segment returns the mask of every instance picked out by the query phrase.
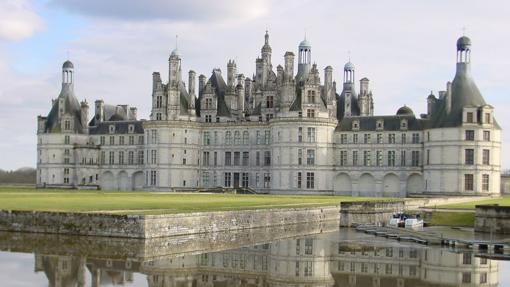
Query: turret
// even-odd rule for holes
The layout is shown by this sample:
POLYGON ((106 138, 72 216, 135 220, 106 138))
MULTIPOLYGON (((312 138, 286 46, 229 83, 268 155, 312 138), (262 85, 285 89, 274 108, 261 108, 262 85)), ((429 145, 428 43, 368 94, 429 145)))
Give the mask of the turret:
MULTIPOLYGON (((353 98, 356 94, 354 82, 355 74, 355 68, 353 64, 349 61, 344 65, 343 84, 343 88, 342 95, 344 98, 344 116, 348 117, 354 115, 352 114, 353 106, 353 98)), ((365 101, 364 97, 360 96, 358 104, 363 107, 365 101)))
POLYGON ((70 85, 71 89, 72 88, 74 80, 74 66, 72 62, 68 60, 66 61, 65 61, 62 67, 62 84, 65 85, 70 85))
POLYGON ((271 67, 271 59, 272 49, 269 44, 269 37, 267 29, 264 38, 265 36, 265 43, 262 48, 261 50, 261 54, 262 58, 266 63, 269 68, 271 67))
POLYGON ((436 103, 437 99, 433 93, 433 91, 432 90, 430 94, 427 98, 427 116, 430 117, 434 112, 434 107, 436 103))
POLYGON ((237 71, 236 64, 234 60, 229 60, 227 66, 227 86, 230 88, 234 88, 235 84, 235 79, 237 71))
POLYGON ((291 81, 294 77, 294 53, 287 51, 284 56, 284 62, 285 60, 284 67, 284 81, 291 81))
POLYGON ((310 70, 311 66, 311 46, 310 42, 307 41, 306 36, 305 38, 299 45, 298 66, 298 72, 297 76, 298 80, 302 80, 306 79, 310 70))
POLYGON ((360 80, 360 94, 364 95, 369 93, 369 79, 365 77, 360 80))

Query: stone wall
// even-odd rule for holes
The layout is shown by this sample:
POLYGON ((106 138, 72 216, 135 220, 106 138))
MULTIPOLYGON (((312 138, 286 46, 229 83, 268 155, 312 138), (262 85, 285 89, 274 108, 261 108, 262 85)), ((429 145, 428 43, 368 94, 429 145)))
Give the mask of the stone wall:
POLYGON ((186 235, 225 231, 232 231, 273 226, 282 226, 291 224, 308 223, 333 220, 339 220, 339 206, 329 206, 327 207, 274 209, 191 213, 181 214, 153 215, 125 215, 85 213, 42 212, 30 211, 0 211, 0 230, 26 232, 115 237, 136 238, 151 238, 182 235, 186 235))
POLYGON ((373 201, 369 202, 342 202, 340 206, 340 226, 345 227, 349 227, 355 224, 371 224, 384 225, 388 223, 392 215, 396 212, 400 212, 404 210, 404 202, 402 201, 393 202, 383 201, 373 201))
POLYGON ((475 231, 480 232, 500 234, 510 234, 510 206, 488 205, 477 205, 475 215, 475 231))

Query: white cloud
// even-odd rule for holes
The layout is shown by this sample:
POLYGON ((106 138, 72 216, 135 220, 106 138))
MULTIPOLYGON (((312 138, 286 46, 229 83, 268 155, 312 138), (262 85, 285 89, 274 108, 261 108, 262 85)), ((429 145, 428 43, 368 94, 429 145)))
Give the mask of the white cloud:
POLYGON ((44 22, 34 11, 31 3, 26 0, 5 0, 0 3, 0 39, 9 40, 19 40, 30 37, 30 36, 44 28, 44 22))

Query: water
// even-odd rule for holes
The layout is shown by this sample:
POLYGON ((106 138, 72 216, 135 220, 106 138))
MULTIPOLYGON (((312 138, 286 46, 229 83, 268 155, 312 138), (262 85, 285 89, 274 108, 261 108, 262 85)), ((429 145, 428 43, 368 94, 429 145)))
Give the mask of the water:
POLYGON ((256 233, 232 233, 150 240, 135 240, 11 233, 0 232, 0 286, 66 286, 130 286, 173 287, 264 287, 268 286, 281 287, 371 286, 375 287, 434 286, 510 286, 510 262, 483 259, 467 250, 456 251, 438 247, 426 246, 384 239, 347 229, 321 228, 287 228, 285 232, 272 230, 260 230, 256 233), (302 235, 307 232, 315 234, 302 235))

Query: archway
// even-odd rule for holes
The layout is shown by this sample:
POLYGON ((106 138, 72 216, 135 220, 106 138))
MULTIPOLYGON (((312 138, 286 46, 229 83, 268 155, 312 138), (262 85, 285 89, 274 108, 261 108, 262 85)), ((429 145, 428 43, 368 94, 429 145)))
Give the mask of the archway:
POLYGON ((132 174, 132 184, 133 190, 139 190, 143 189, 144 181, 143 171, 138 171, 132 174))
POLYGON ((393 174, 394 173, 390 173, 386 175, 385 175, 383 179, 383 195, 386 196, 392 196, 394 197, 399 195, 400 191, 400 181, 397 175, 393 174))
POLYGON ((130 190, 131 185, 128 179, 128 175, 126 171, 120 171, 117 178, 118 178, 118 189, 122 191, 125 191, 130 190))
POLYGON ((116 189, 116 182, 112 172, 108 171, 106 171, 102 173, 100 181, 101 185, 101 189, 106 190, 112 190, 116 189))
POLYGON ((375 180, 373 176, 371 174, 365 173, 360 176, 359 181, 359 195, 362 196, 374 196, 376 192, 375 187, 375 180))
POLYGON ((335 194, 348 195, 352 195, 352 183, 349 175, 345 173, 340 173, 335 176, 334 181, 334 185, 333 187, 335 194))
POLYGON ((408 194, 413 193, 422 193, 424 189, 423 186, 423 176, 419 174, 413 174, 409 176, 407 180, 407 192, 408 194))

